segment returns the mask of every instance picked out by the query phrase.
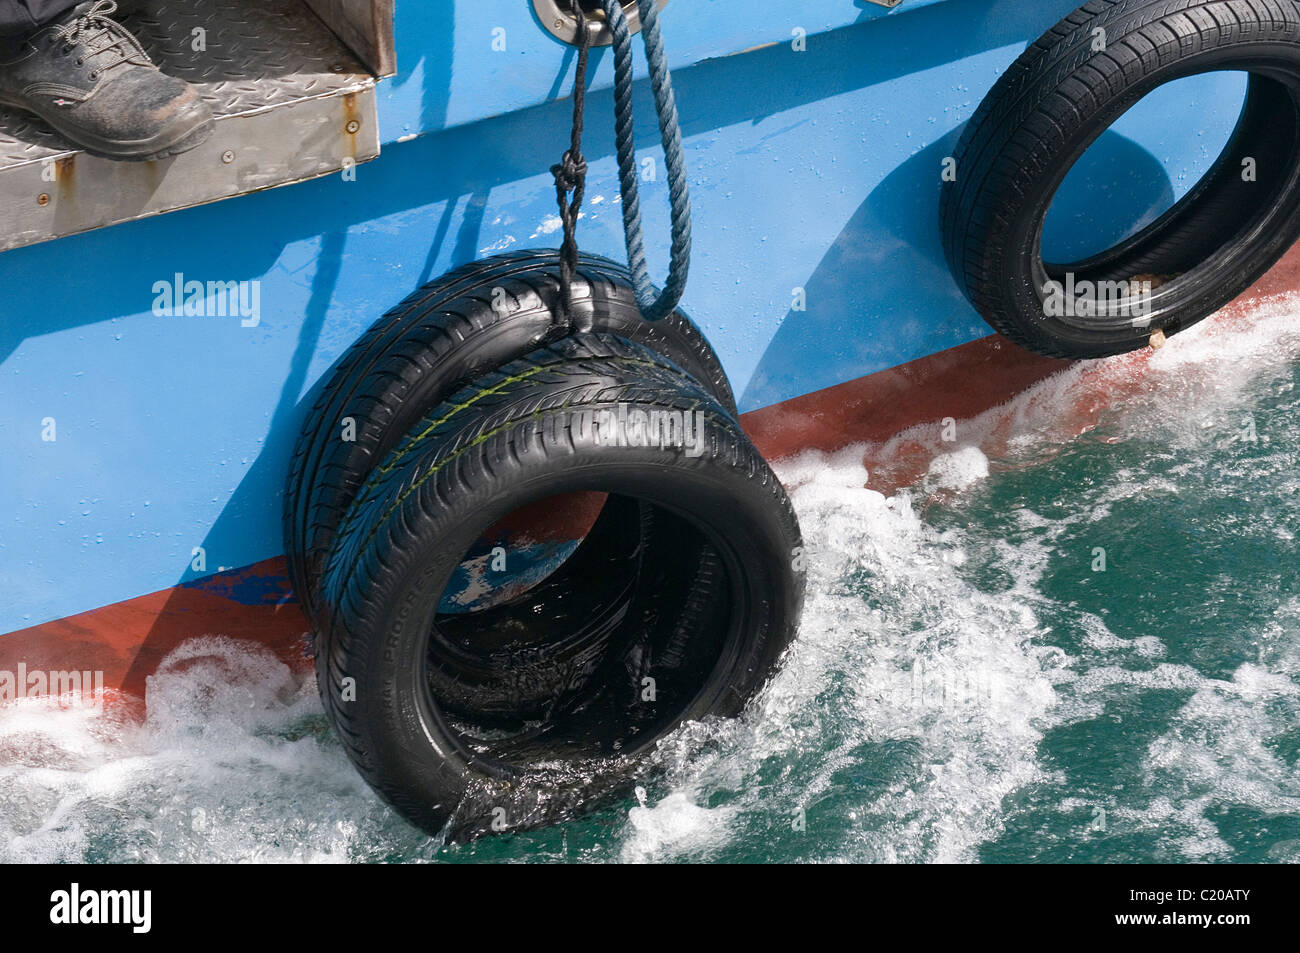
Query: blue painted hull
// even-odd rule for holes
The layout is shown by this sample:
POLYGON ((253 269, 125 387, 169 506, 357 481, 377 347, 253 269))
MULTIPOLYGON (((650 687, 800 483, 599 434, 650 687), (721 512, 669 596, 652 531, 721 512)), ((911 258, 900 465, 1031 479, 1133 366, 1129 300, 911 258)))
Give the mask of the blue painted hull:
MULTIPOLYGON (((348 178, 332 177, 0 254, 0 493, 0 633, 26 628, 274 557, 281 552, 280 495, 307 396, 330 365, 375 318, 427 280, 459 264, 502 250, 556 245, 559 237, 549 168, 565 147, 572 52, 542 32, 520 0, 478 0, 473 4, 400 0, 397 21, 399 75, 381 91, 383 155, 348 178), (257 317, 159 314, 157 284, 181 280, 257 283, 257 317), (496 28, 504 29, 505 50, 492 49, 496 28)), ((744 411, 773 405, 970 342, 990 332, 948 276, 937 229, 940 172, 964 124, 1001 71, 1038 35, 1077 2, 911 0, 892 12, 827 0, 794 5, 773 0, 675 1, 662 16, 683 120, 695 215, 695 259, 684 309, 705 329, 725 363, 744 411)), ((1214 158, 1239 112, 1244 80, 1216 74, 1179 84, 1129 116, 1099 144, 1099 157, 1122 160, 1128 173, 1104 204, 1083 171, 1064 188, 1047 237, 1065 250, 1122 230, 1181 195, 1214 158)), ((608 52, 595 54, 585 151, 591 165, 579 240, 587 250, 622 258, 608 52)), ((652 264, 666 267, 667 207, 661 180, 642 184, 652 264)), ((648 89, 638 88, 639 138, 645 158, 658 156, 648 89)))

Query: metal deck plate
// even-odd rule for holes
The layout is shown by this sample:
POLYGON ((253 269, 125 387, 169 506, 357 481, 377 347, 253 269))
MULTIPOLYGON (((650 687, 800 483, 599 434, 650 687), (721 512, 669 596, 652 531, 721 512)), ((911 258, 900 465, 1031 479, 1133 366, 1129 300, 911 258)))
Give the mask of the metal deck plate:
POLYGON ((0 106, 0 251, 334 172, 380 154, 374 78, 301 0, 136 0, 118 4, 130 13, 123 19, 161 69, 195 84, 219 118, 213 136, 199 148, 182 155, 150 163, 113 162, 81 153, 35 116, 0 106))

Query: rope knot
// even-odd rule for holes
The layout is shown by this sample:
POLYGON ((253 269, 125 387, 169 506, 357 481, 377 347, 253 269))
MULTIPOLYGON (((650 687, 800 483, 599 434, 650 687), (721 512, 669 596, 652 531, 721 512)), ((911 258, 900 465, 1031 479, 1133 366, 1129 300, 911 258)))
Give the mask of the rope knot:
POLYGON ((552 173, 555 177, 557 183, 566 193, 578 189, 584 184, 588 169, 586 159, 580 154, 575 156, 572 150, 567 150, 564 154, 561 162, 551 167, 552 173))
POLYGON ((555 183, 557 204, 564 232, 559 258, 560 271, 559 278, 561 308, 564 320, 572 327, 573 321, 573 303, 572 284, 578 268, 579 255, 576 237, 576 228, 584 195, 587 163, 581 152, 585 105, 585 94, 590 38, 584 13, 579 5, 576 9, 580 40, 573 94, 573 118, 570 147, 564 153, 560 162, 550 167, 555 183))

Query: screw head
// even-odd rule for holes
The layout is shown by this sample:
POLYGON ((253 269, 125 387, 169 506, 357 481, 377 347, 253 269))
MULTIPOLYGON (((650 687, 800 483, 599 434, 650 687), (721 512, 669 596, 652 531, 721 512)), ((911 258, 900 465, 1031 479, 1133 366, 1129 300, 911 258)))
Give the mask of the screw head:
POLYGON ((347 121, 346 130, 349 134, 354 134, 358 132, 361 127, 361 125, 359 121, 355 119, 347 121))
POLYGON ((235 158, 235 153, 231 150, 227 150, 222 153, 221 160, 224 164, 229 164, 233 162, 235 158))
POLYGON ((37 199, 37 204, 43 207, 49 204, 50 200, 50 197, 48 193, 41 193, 37 199))

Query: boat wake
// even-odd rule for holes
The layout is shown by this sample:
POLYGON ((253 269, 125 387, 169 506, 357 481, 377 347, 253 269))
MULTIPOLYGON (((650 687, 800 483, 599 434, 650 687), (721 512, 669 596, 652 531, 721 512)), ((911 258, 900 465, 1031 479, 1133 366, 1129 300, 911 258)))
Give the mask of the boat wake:
POLYGON ((686 726, 664 748, 665 775, 619 808, 548 830, 448 847, 433 843, 396 818, 363 784, 328 731, 312 684, 257 647, 213 635, 185 644, 151 680, 145 719, 121 705, 58 709, 28 701, 0 710, 0 861, 724 860, 729 861, 1300 861, 1300 552, 1300 302, 1275 299, 1248 312, 1204 322, 1154 353, 1076 365, 978 419, 918 428, 885 445, 794 457, 776 466, 799 512, 809 556, 809 593, 802 631, 779 675, 740 721, 686 726), (926 463, 902 489, 890 481, 890 461, 906 452, 926 463))

